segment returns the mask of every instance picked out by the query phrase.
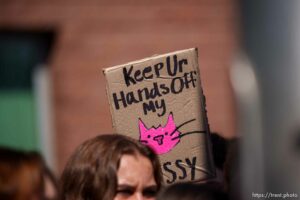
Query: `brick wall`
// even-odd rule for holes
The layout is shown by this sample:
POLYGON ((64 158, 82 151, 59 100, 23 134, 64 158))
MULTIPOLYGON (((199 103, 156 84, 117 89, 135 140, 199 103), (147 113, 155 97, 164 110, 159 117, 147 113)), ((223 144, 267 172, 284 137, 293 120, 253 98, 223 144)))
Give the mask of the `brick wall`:
POLYGON ((0 0, 0 28, 5 28, 19 30, 51 30, 56 32, 56 41, 48 64, 53 78, 53 95, 54 105, 57 154, 59 172, 63 167, 67 158, 77 145, 86 139, 99 134, 112 132, 111 121, 107 98, 105 92, 105 81, 102 72, 103 68, 154 55, 197 46, 199 50, 199 60, 202 83, 207 100, 207 107, 209 120, 212 131, 216 131, 226 137, 231 137, 235 135, 235 115, 233 98, 228 77, 228 70, 238 45, 238 6, 235 0, 192 0, 182 1, 176 0, 160 1, 156 0, 148 1, 131 0, 127 1, 117 0, 112 2, 108 1, 84 0, 0 0))

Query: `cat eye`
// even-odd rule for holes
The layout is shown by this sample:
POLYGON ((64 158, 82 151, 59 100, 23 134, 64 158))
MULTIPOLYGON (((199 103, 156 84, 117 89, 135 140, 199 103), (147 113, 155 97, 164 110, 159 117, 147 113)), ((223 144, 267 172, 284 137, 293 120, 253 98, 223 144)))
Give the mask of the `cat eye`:
POLYGON ((148 134, 147 138, 151 138, 150 134, 149 136, 148 134))
POLYGON ((168 135, 168 132, 165 132, 165 135, 168 135))

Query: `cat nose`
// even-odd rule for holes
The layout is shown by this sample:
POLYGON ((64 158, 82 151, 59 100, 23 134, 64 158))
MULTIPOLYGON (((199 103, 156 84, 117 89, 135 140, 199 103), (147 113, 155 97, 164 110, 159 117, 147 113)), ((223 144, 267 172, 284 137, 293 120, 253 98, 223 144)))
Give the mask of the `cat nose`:
POLYGON ((163 143, 163 141, 164 135, 159 135, 154 137, 153 136, 153 140, 154 140, 160 145, 164 144, 163 143))

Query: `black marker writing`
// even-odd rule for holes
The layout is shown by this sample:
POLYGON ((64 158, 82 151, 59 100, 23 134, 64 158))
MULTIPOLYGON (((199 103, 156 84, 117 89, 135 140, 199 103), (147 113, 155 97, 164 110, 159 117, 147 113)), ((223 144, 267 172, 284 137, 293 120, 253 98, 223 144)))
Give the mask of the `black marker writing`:
MULTIPOLYGON (((164 83, 160 84, 155 81, 151 86, 142 88, 135 91, 130 91, 126 93, 124 91, 116 92, 112 94, 115 109, 125 108, 129 105, 135 104, 143 102, 144 113, 147 114, 149 110, 156 111, 151 104, 156 102, 149 102, 150 100, 154 100, 158 98, 171 93, 174 94, 178 94, 184 91, 185 89, 194 88, 196 87, 197 75, 197 71, 185 72, 182 77, 176 77, 171 79, 168 85, 164 83)), ((128 79, 128 81, 133 82, 138 79, 128 79)), ((161 116, 165 114, 165 111, 158 115, 161 116)), ((159 108, 158 102, 155 103, 157 104, 156 108, 159 108)), ((165 105, 159 104, 163 106, 165 105)))
POLYGON ((143 70, 138 69, 134 71, 133 66, 125 67, 123 69, 123 75, 126 86, 128 87, 144 80, 148 79, 157 78, 161 77, 161 70, 166 67, 167 74, 171 77, 172 77, 176 76, 179 72, 182 73, 183 71, 183 66, 188 64, 188 63, 187 59, 183 59, 177 60, 177 55, 173 55, 172 57, 168 56, 167 58, 166 56, 166 66, 164 66, 164 63, 160 62, 151 66, 147 66, 143 68, 143 70))
POLYGON ((188 158, 183 159, 185 160, 179 159, 175 160, 175 162, 174 163, 170 162, 167 162, 163 163, 162 168, 163 174, 164 174, 169 178, 165 181, 169 184, 173 183, 177 180, 187 180, 187 178, 191 181, 195 180, 196 168, 197 163, 197 159, 196 157, 192 157, 192 159, 188 158))

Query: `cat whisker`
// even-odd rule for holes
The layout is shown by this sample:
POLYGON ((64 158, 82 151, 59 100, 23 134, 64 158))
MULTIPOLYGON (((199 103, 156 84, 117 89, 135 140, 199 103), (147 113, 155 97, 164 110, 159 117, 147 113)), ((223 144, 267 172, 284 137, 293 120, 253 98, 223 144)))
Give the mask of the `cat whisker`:
POLYGON ((185 125, 191 122, 197 120, 195 119, 191 119, 193 120, 189 120, 183 123, 177 127, 176 128, 170 135, 171 136, 180 128, 185 125))
POLYGON ((182 138, 184 136, 196 133, 206 133, 206 131, 190 131, 192 132, 188 132, 184 134, 179 135, 171 139, 172 140, 179 139, 177 138, 182 138))

